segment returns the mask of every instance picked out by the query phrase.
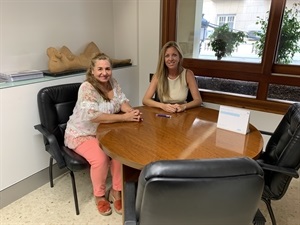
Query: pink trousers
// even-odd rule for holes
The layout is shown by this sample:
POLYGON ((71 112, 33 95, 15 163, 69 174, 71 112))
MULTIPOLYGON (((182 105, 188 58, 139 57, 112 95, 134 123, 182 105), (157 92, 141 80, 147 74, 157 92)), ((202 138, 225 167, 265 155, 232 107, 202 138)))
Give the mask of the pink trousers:
POLYGON ((91 165, 90 170, 90 175, 93 187, 94 196, 99 197, 104 196, 106 191, 106 179, 108 174, 109 168, 111 173, 112 179, 112 187, 114 190, 121 191, 122 189, 121 166, 120 162, 113 159, 106 155, 100 147, 97 139, 94 138, 84 142, 75 149, 75 151, 86 159, 91 165))

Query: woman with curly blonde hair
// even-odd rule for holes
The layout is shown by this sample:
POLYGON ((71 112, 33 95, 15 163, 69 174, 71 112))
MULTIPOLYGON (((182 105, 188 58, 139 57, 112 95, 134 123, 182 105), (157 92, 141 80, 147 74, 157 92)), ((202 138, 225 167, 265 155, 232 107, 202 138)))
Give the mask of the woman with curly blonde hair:
POLYGON ((121 193, 122 189, 121 166, 120 162, 107 156, 101 148, 96 137, 97 128, 100 123, 110 123, 128 121, 132 121, 139 122, 141 118, 141 113, 137 110, 131 107, 128 100, 122 91, 119 84, 112 76, 112 64, 110 58, 103 54, 99 54, 92 58, 92 59, 86 75, 86 80, 81 85, 78 92, 78 98, 73 113, 70 117, 67 126, 65 134, 65 144, 86 159, 90 164, 90 173, 96 205, 100 214, 105 215, 109 215, 113 212, 109 202, 113 203, 114 208, 117 213, 121 214, 122 210, 121 193), (112 176, 112 187, 106 196, 106 180, 109 168, 112 176))

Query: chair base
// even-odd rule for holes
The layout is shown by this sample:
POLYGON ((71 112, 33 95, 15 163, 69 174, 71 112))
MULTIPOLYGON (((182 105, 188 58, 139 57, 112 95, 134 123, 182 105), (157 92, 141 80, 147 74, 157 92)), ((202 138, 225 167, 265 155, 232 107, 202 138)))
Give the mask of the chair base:
MULTIPOLYGON (((78 201, 77 192, 76 183, 75 179, 74 172, 68 169, 70 174, 71 178, 73 193, 74 200, 75 206, 76 215, 78 215, 80 214, 78 201)), ((52 188, 54 187, 53 176, 53 157, 50 157, 49 164, 49 175, 50 187, 52 188)))
POLYGON ((51 188, 54 187, 53 178, 53 157, 50 157, 49 164, 49 174, 50 186, 51 188))
POLYGON ((262 199, 265 203, 267 207, 272 223, 272 225, 276 225, 276 221, 272 208, 271 204, 271 200, 270 199, 262 198, 262 199))
POLYGON ((254 219, 253 222, 254 225, 265 225, 266 221, 265 217, 263 215, 259 209, 257 211, 254 219))

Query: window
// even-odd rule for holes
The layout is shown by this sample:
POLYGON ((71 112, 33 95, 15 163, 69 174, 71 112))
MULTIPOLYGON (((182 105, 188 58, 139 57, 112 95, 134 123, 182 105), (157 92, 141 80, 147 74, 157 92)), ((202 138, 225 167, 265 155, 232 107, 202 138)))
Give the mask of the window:
POLYGON ((232 29, 230 30, 234 29, 234 20, 235 16, 233 15, 218 15, 218 25, 221 26, 225 24, 228 24, 230 29, 232 29))
POLYGON ((284 114, 291 103, 300 100, 299 94, 300 90, 300 42, 294 37, 292 61, 279 61, 280 51, 285 41, 291 39, 289 30, 285 24, 285 17, 294 22, 294 35, 300 37, 299 17, 298 13, 300 6, 291 0, 284 1, 270 0, 263 0, 251 1, 251 5, 247 5, 248 1, 224 0, 163 0, 162 45, 170 40, 176 40, 182 48, 184 53, 184 66, 193 70, 198 79, 199 85, 204 101, 235 106, 276 113, 284 114), (231 53, 218 59, 213 50, 210 37, 218 29, 235 32, 242 32, 239 37, 243 40, 233 47, 231 53))
POLYGON ((263 43, 259 42, 259 34, 264 35, 262 34, 260 24, 257 24, 259 20, 266 29, 269 22, 263 20, 267 17, 267 13, 270 9, 270 1, 261 0, 255 1, 217 0, 195 0, 189 1, 179 0, 178 5, 177 36, 177 40, 184 50, 185 57, 190 58, 194 58, 216 60, 235 61, 260 63, 263 50, 263 43), (220 55, 218 58, 218 52, 220 55), (256 48, 258 45, 259 49, 256 48), (265 4, 260 3, 265 2, 265 4))
MULTIPOLYGON (((276 55, 276 59, 275 63, 280 64, 291 64, 300 65, 300 19, 299 17, 300 3, 294 3, 292 0, 288 0, 284 9, 283 16, 281 24, 281 32, 279 36, 279 40, 276 55)), ((267 25, 267 21, 270 16, 268 11, 265 18, 261 18, 256 22, 259 26, 259 32, 256 33, 257 41, 255 42, 255 46, 259 56, 262 56, 264 49, 266 37, 267 25)))

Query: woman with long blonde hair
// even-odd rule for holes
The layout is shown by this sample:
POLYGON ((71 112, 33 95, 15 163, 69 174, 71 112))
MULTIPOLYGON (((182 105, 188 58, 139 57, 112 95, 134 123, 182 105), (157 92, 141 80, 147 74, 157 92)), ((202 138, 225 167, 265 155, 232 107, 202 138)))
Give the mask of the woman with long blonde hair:
POLYGON ((160 108, 167 112, 173 113, 178 112, 182 112, 187 109, 196 107, 201 105, 202 101, 195 78, 194 74, 191 70, 187 69, 182 66, 183 56, 182 51, 179 45, 175 41, 170 41, 165 44, 161 50, 158 61, 156 72, 153 76, 149 86, 143 98, 143 104, 148 106, 160 108), (193 99, 192 101, 188 102, 187 101, 188 92, 190 92, 193 99), (157 94, 159 101, 155 101, 152 97, 157 94))

